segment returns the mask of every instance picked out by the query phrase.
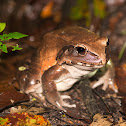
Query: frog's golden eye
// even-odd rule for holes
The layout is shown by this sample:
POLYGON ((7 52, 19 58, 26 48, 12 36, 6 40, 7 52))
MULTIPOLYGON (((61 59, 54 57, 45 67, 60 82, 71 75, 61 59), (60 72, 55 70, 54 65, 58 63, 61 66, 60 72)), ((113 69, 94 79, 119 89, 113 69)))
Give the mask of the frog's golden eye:
POLYGON ((82 55, 85 55, 87 51, 86 48, 80 47, 76 47, 78 53, 82 55))

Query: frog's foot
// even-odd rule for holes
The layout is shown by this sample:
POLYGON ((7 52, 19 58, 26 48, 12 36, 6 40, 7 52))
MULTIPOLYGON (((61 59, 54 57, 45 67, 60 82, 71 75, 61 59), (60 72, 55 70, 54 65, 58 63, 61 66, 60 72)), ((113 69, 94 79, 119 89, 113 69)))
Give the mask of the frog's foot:
POLYGON ((34 97, 38 102, 46 107, 47 106, 45 98, 42 94, 32 93, 34 92, 28 94, 31 96, 32 96, 32 99, 34 97))
POLYGON ((118 90, 115 88, 114 83, 114 79, 113 78, 115 77, 111 77, 110 72, 110 70, 108 70, 97 82, 93 84, 92 88, 95 88, 103 84, 103 85, 102 89, 105 90, 109 87, 110 84, 115 93, 118 93, 118 90))
POLYGON ((71 97, 67 95, 61 95, 62 101, 62 106, 72 108, 74 107, 75 109, 76 105, 77 104, 74 104, 70 105, 70 104, 62 100, 67 99, 71 99, 71 97))

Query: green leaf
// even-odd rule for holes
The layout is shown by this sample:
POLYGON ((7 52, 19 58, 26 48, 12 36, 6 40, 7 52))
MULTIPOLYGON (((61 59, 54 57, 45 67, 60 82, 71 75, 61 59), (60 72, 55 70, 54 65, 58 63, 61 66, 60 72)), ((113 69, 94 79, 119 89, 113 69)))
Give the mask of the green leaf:
POLYGON ((2 45, 2 42, 0 42, 0 45, 2 45))
POLYGON ((5 29, 6 25, 6 23, 0 23, 0 32, 1 32, 5 29))
POLYGON ((5 119, 1 117, 0 118, 0 126, 4 126, 9 122, 7 117, 6 119, 5 117, 5 119))
POLYGON ((19 48, 19 45, 17 43, 16 46, 12 46, 13 50, 12 48, 12 51, 18 50, 21 50, 23 48, 19 48))
POLYGON ((70 11, 70 18, 74 20, 78 20, 83 18, 84 16, 85 18, 85 15, 88 11, 88 0, 77 0, 75 6, 72 7, 70 11))
POLYGON ((6 44, 1 44, 0 46, 0 50, 1 48, 3 52, 8 53, 6 44))
POLYGON ((13 38, 14 39, 19 39, 25 37, 29 36, 28 35, 17 32, 12 32, 14 33, 9 33, 8 36, 13 38))
POLYGON ((93 2, 94 8, 94 15, 98 17, 103 19, 106 15, 106 10, 105 12, 106 6, 104 0, 93 0, 94 4, 93 2))
POLYGON ((14 32, 12 33, 0 35, 0 41, 6 41, 12 39, 18 39, 28 36, 28 35, 17 32, 14 32))
POLYGON ((118 57, 119 61, 121 59, 123 55, 126 48, 126 42, 125 42, 122 48, 121 49, 121 50, 118 57))
POLYGON ((28 121, 28 125, 31 125, 36 123, 36 119, 28 119, 27 123, 28 121))

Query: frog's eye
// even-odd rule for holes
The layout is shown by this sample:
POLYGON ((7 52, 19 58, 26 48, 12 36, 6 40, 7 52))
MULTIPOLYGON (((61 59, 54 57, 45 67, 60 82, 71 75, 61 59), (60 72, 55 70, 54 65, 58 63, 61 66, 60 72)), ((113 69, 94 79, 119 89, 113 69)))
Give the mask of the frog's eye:
POLYGON ((87 51, 86 48, 80 47, 76 47, 77 52, 82 55, 85 55, 87 51))

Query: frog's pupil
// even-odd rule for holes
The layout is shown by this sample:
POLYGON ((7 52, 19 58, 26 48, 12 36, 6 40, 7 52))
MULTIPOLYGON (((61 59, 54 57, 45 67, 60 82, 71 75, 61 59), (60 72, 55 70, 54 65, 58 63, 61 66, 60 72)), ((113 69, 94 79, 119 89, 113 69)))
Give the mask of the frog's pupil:
POLYGON ((76 47, 78 52, 79 53, 83 55, 85 54, 86 51, 87 50, 82 47, 76 47))

